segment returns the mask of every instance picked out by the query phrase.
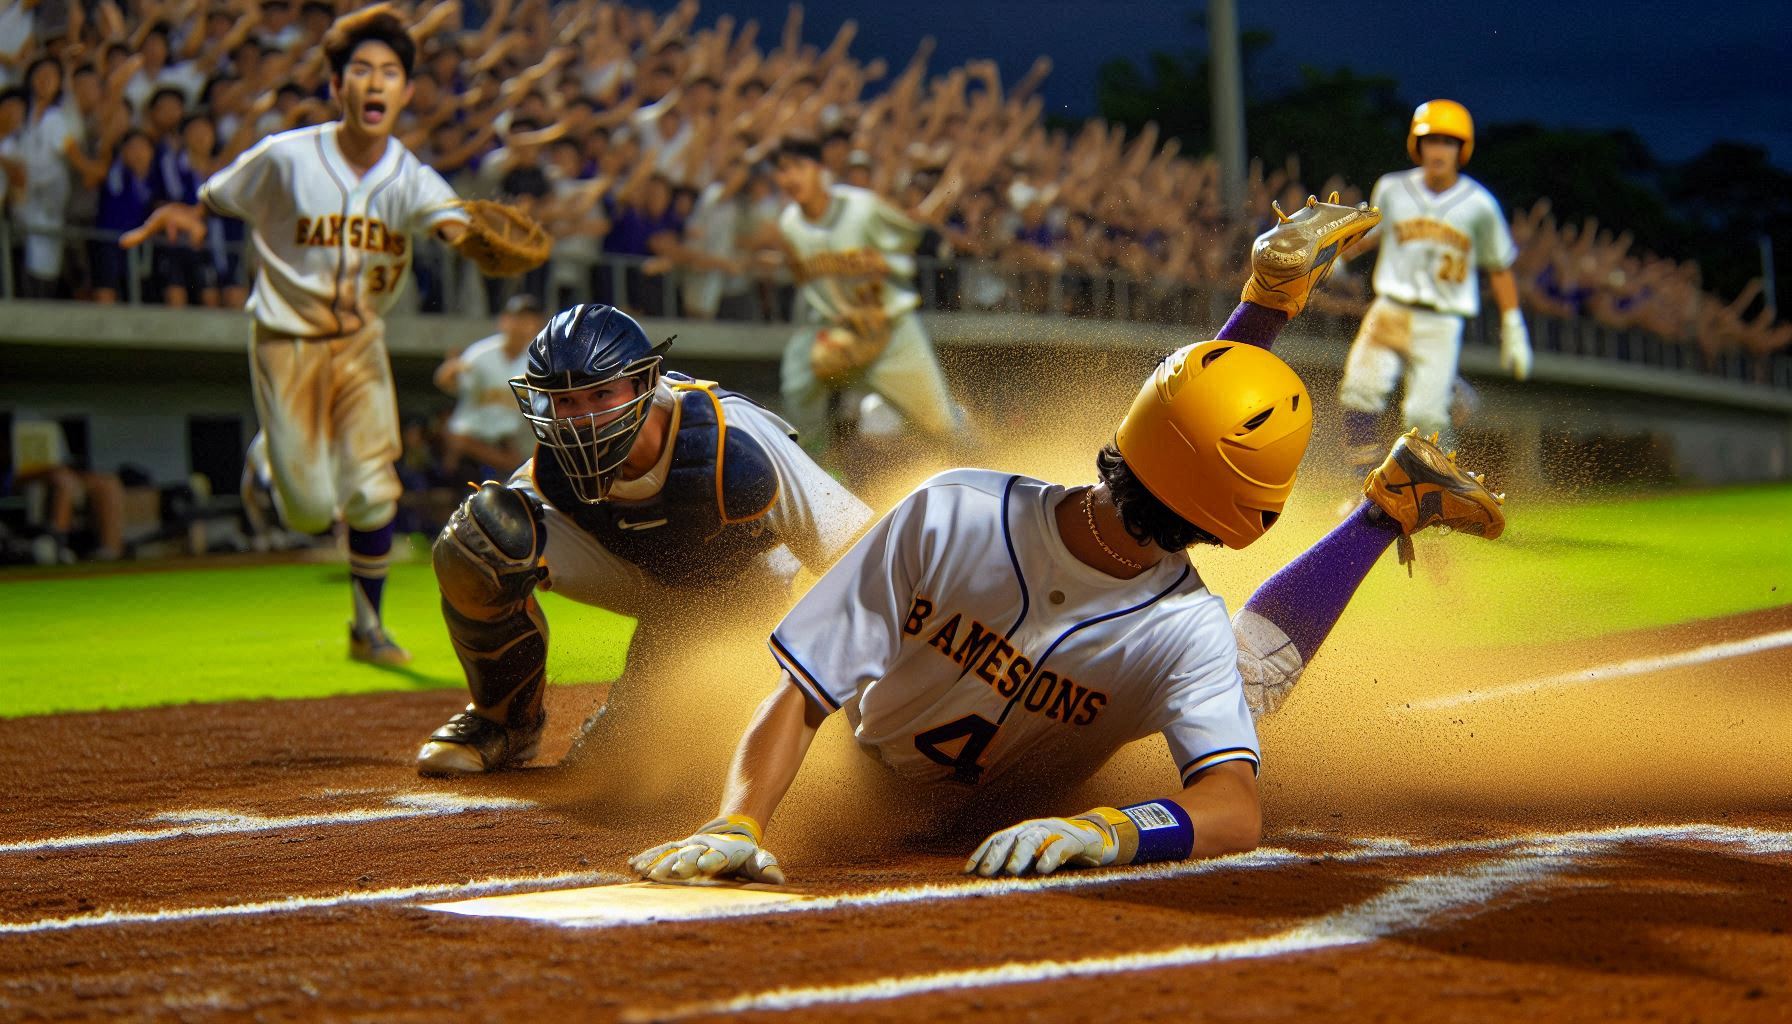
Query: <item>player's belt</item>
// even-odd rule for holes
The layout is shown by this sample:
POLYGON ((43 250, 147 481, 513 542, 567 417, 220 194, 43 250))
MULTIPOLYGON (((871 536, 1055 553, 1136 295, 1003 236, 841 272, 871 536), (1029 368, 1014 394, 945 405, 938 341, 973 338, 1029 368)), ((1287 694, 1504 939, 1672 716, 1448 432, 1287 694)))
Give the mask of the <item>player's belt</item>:
POLYGON ((1455 316, 1460 315, 1443 310, 1432 304, 1395 299, 1388 296, 1382 296, 1389 302, 1409 309, 1421 311, 1439 315, 1455 316))

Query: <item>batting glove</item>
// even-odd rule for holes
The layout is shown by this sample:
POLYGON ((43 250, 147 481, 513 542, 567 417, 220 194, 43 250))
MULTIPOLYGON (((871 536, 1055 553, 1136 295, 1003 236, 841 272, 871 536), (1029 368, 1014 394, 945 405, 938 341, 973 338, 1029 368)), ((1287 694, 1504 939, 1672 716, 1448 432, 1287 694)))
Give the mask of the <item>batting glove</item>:
POLYGON ((1021 876, 1030 870, 1039 875, 1049 875, 1062 865, 1089 867, 1109 865, 1117 862, 1119 842, 1112 828, 1083 817, 1075 818, 1047 818, 1028 820, 995 833, 984 840, 967 862, 963 872, 992 877, 1002 874, 1021 876))
POLYGON ((649 880, 668 883, 700 882, 728 878, 782 885, 786 880, 776 857, 759 846, 763 833, 758 823, 746 815, 728 815, 710 822, 685 839, 659 845, 637 855, 629 861, 631 869, 649 880))
POLYGON ((1522 381, 1529 378, 1533 358, 1526 325, 1522 312, 1516 308, 1503 312, 1501 323, 1501 366, 1511 371, 1516 379, 1522 381))

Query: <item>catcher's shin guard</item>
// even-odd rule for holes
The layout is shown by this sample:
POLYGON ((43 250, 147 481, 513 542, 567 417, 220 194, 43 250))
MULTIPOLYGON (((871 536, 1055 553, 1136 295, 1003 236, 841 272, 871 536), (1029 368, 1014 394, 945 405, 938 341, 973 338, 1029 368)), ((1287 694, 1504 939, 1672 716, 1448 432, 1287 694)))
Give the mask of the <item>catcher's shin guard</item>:
POLYGON ((1385 460, 1365 479, 1364 494, 1379 510, 1399 525, 1402 535, 1398 542, 1401 562, 1412 562, 1410 535, 1434 525, 1491 539, 1499 537, 1505 527, 1504 495, 1490 490, 1482 477, 1458 467, 1454 452, 1446 454, 1436 445, 1436 435, 1426 440, 1415 428, 1400 437, 1385 460))
POLYGON ((548 636, 547 623, 531 591, 543 575, 541 557, 546 545, 538 503, 523 493, 488 481, 455 512, 433 546, 433 561, 443 598, 443 611, 451 641, 466 674, 473 703, 430 738, 418 757, 423 770, 485 771, 531 756, 544 719, 542 704, 548 636), (473 717, 491 725, 486 730, 473 717))
POLYGON ((1380 211, 1364 202, 1353 207, 1339 204, 1335 191, 1324 204, 1310 195, 1305 206, 1289 216, 1274 206, 1280 223, 1256 239, 1251 254, 1252 273, 1242 292, 1243 301, 1280 310, 1292 317, 1304 309, 1312 290, 1326 279, 1342 251, 1381 222, 1380 211))

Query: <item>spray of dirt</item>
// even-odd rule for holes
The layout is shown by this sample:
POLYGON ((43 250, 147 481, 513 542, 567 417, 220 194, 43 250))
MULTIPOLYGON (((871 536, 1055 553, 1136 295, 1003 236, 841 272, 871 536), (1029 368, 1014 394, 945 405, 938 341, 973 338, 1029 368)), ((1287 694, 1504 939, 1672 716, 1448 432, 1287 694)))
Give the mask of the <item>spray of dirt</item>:
MULTIPOLYGON (((1792 768, 1783 739, 1792 733, 1789 659, 1705 668, 1446 711, 1414 711, 1410 703, 1508 680, 1518 664, 1556 670, 1625 657, 1626 641, 1546 647, 1499 656, 1466 654, 1449 644, 1449 621, 1477 613, 1480 579, 1456 564, 1453 545, 1484 543, 1476 538, 1422 538, 1420 571, 1403 584, 1412 612, 1390 622, 1348 613, 1283 710, 1259 723, 1265 761, 1261 784, 1269 830, 1319 829, 1337 833, 1480 834, 1511 828, 1617 823, 1642 817, 1719 819, 1739 808, 1792 809, 1792 768)), ((594 736, 571 758, 557 791, 606 821, 628 820, 671 836, 713 815, 734 748, 757 706, 780 678, 764 638, 787 604, 719 601, 690 609, 687 633, 638 650, 594 736)), ((776 847, 787 860, 874 864, 893 849, 963 853, 980 833, 1035 813, 1072 813, 1092 804, 1140 800, 1175 789, 1174 767, 1159 738, 1133 744, 1075 793, 1013 793, 980 801, 956 791, 915 791, 858 750, 839 714, 825 724, 775 823, 776 847)), ((935 471, 970 464, 1074 484, 1094 478, 1093 460, 1153 362, 1145 354, 1117 352, 1069 357, 1063 349, 959 353, 948 371, 961 388, 985 396, 971 445, 952 452, 862 438, 848 467, 855 489, 881 512, 935 471)), ((1332 413, 1324 413, 1298 493, 1275 531, 1245 552, 1200 548, 1193 555, 1207 585, 1237 609, 1259 583, 1335 525, 1338 505, 1355 487, 1339 468, 1332 413)), ((1375 572, 1399 572, 1390 558, 1375 572)))

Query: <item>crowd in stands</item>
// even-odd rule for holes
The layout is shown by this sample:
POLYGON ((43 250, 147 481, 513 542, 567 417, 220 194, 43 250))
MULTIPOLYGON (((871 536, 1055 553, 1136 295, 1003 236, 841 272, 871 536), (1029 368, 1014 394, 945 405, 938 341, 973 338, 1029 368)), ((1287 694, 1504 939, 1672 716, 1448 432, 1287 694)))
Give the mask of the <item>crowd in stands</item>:
MULTIPOLYGON (((724 13, 701 25, 694 0, 663 14, 592 0, 422 0, 410 9, 419 46, 414 97, 399 124, 400 138, 468 197, 507 197, 530 209, 554 234, 556 259, 519 285, 554 306, 576 298, 612 301, 645 313, 732 318, 781 315, 778 195, 765 160, 783 138, 818 138, 834 178, 910 202, 948 180, 962 197, 920 243, 934 279, 923 287, 942 306, 1206 322, 1191 290, 1231 282, 1276 199, 1291 210, 1310 191, 1361 200, 1362 191, 1331 180, 1311 189, 1296 166, 1251 169, 1245 219, 1222 217, 1216 161, 1180 154, 1177 142, 1091 120, 1074 132, 1048 128, 1039 89, 1052 66, 1043 56, 1018 82, 1003 82, 994 61, 930 70, 931 39, 901 66, 851 55, 855 23, 844 22, 824 49, 802 43, 803 9, 794 4, 778 39, 724 13)), ((348 0, 14 0, 0 15, 0 141, 22 295, 117 301, 134 273, 147 301, 234 306, 248 282, 239 223, 220 219, 203 249, 159 245, 148 265, 128 260, 111 239, 165 200, 193 201, 199 181, 267 134, 333 118, 320 37, 348 0)), ((1728 302, 1701 292, 1696 267, 1643 253, 1595 224, 1558 226, 1545 202, 1515 217, 1523 298, 1530 309, 1693 342, 1710 358, 1738 350, 1764 355, 1792 341, 1792 327, 1758 304, 1758 284, 1728 302)), ((415 267, 423 308, 440 308, 447 256, 428 246, 415 267)), ((1349 314, 1366 302, 1364 274, 1344 274, 1322 305, 1349 314)), ((518 284, 490 287, 493 312, 518 284)))

